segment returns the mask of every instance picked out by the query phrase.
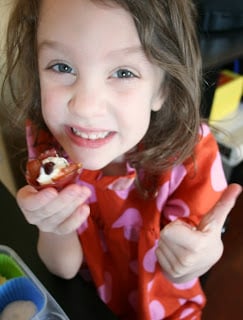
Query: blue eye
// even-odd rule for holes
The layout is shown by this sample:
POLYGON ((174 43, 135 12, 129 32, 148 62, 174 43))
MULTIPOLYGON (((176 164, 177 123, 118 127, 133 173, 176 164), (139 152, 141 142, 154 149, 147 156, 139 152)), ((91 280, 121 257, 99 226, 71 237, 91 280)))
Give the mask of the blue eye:
POLYGON ((52 69, 57 72, 62 73, 74 73, 73 69, 68 65, 63 63, 58 63, 56 64, 52 66, 51 65, 51 69, 52 69))
POLYGON ((124 79, 131 78, 135 77, 134 73, 126 69, 119 69, 119 70, 115 72, 115 77, 118 78, 124 79))

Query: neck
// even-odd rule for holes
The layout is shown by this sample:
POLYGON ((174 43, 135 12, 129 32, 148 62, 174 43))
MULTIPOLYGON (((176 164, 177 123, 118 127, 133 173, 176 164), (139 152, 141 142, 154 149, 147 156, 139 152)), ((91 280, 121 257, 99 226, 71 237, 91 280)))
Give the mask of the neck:
POLYGON ((126 162, 122 161, 124 162, 113 162, 109 164, 105 167, 102 169, 103 175, 110 176, 114 176, 125 175, 127 171, 126 164, 126 162))

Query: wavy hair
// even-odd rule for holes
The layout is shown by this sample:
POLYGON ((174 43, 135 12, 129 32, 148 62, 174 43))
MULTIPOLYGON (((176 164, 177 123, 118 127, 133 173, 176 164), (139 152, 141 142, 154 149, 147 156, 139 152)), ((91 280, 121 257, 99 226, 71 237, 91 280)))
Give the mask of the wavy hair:
MULTIPOLYGON (((149 60, 159 66, 165 73, 165 78, 160 88, 167 97, 160 111, 151 113, 151 120, 149 128, 142 142, 142 147, 139 152, 129 155, 129 159, 136 168, 142 168, 153 174, 158 174, 174 165, 182 162, 193 154, 193 150, 197 141, 200 123, 201 79, 201 59, 196 29, 196 9, 191 0, 92 0, 109 5, 118 5, 129 11, 134 20, 142 46, 149 60)), ((36 38, 41 0, 18 0, 10 18, 7 32, 6 55, 6 75, 2 93, 6 92, 7 85, 12 98, 11 109, 8 104, 12 119, 15 114, 15 123, 24 127, 23 122, 29 117, 37 126, 45 126, 41 113, 40 91, 37 62, 36 38)))

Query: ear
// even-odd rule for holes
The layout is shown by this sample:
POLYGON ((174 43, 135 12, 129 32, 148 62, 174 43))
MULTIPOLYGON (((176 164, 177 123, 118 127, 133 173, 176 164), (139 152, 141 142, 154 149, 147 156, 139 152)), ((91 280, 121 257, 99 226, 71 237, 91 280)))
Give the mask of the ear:
POLYGON ((151 105, 151 111, 157 112, 158 111, 161 109, 166 99, 165 94, 161 92, 155 97, 154 97, 153 101, 151 105))

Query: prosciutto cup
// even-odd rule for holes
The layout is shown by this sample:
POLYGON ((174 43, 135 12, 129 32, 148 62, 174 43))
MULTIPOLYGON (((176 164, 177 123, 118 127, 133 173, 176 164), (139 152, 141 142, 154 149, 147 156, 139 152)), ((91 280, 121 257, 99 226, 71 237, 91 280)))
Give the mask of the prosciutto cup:
POLYGON ((81 163, 70 163, 64 158, 58 155, 55 149, 51 149, 40 154, 39 158, 28 160, 26 168, 26 179, 28 184, 32 185, 35 189, 40 190, 49 187, 54 187, 59 191, 68 185, 75 182, 79 175, 81 171, 82 165, 81 163))

